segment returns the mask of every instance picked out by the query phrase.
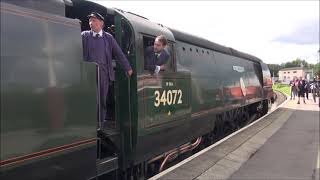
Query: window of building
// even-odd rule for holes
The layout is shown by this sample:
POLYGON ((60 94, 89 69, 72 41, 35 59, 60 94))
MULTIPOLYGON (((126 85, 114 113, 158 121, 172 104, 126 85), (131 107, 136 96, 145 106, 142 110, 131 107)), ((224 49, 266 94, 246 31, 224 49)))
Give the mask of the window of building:
POLYGON ((286 72, 283 73, 286 74, 286 72))
POLYGON ((293 71, 293 73, 297 73, 297 71, 293 71))

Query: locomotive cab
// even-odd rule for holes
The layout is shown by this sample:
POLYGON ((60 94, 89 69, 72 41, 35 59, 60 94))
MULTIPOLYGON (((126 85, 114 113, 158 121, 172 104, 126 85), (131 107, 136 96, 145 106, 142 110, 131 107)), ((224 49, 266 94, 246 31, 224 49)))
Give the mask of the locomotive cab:
MULTIPOLYGON (((81 31, 90 30, 88 16, 92 12, 97 12, 104 17, 104 28, 103 30, 111 34, 115 39, 129 61, 134 73, 130 78, 127 77, 115 58, 113 56, 112 64, 115 74, 115 81, 110 82, 107 100, 107 107, 108 115, 105 120, 98 118, 97 123, 97 127, 98 147, 97 152, 98 176, 102 173, 107 173, 117 168, 118 168, 118 155, 123 153, 121 149, 131 143, 126 142, 126 145, 120 144, 124 141, 121 139, 122 133, 130 132, 131 126, 126 125, 131 123, 131 113, 130 108, 131 104, 130 101, 132 94, 134 94, 131 87, 135 78, 135 66, 134 61, 135 55, 134 42, 134 35, 133 30, 129 22, 119 13, 115 9, 110 9, 89 1, 78 1, 74 0, 72 4, 66 6, 66 17, 80 20, 81 31)), ((97 78, 99 78, 99 68, 97 65, 97 78)), ((97 88, 97 92, 100 96, 99 88, 97 88)), ((100 104, 98 104, 98 111, 100 108, 100 104)), ((98 82, 97 87, 101 86, 98 82)), ((130 139, 130 133, 129 137, 124 139, 130 139)))
MULTIPOLYGON (((86 16, 92 12, 97 12, 101 14, 104 18, 104 26, 103 30, 109 33, 117 40, 123 51, 127 57, 127 59, 130 54, 130 50, 132 50, 133 41, 132 40, 132 32, 129 26, 124 22, 123 17, 120 23, 116 21, 120 18, 118 14, 115 13, 113 9, 110 9, 88 1, 74 1, 72 6, 66 6, 66 16, 70 18, 79 19, 81 26, 81 31, 90 30, 88 17, 86 16)), ((115 114, 115 85, 120 79, 116 77, 115 83, 111 82, 107 99, 108 114, 111 116, 106 117, 106 123, 99 122, 101 127, 98 127, 107 131, 111 129, 115 129, 119 128, 119 124, 116 119, 115 114)), ((112 65, 116 73, 120 70, 115 59, 112 60, 112 65)))

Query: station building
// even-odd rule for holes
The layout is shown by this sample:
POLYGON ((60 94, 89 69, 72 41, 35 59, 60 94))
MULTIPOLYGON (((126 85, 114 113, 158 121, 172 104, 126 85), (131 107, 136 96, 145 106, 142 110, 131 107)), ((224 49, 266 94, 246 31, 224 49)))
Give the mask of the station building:
POLYGON ((288 83, 295 78, 303 77, 305 79, 309 79, 310 81, 313 77, 312 69, 307 68, 303 67, 290 67, 292 68, 288 68, 280 69, 279 72, 279 81, 283 82, 288 83))

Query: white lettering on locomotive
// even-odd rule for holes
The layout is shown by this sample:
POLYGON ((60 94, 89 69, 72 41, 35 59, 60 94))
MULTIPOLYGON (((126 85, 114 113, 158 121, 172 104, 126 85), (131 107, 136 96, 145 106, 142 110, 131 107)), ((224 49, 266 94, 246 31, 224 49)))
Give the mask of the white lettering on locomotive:
POLYGON ((157 89, 154 93, 155 97, 154 105, 155 107, 159 107, 162 103, 163 106, 169 105, 182 104, 182 94, 183 94, 181 89, 177 89, 179 90, 163 90, 162 92, 158 90, 157 89))

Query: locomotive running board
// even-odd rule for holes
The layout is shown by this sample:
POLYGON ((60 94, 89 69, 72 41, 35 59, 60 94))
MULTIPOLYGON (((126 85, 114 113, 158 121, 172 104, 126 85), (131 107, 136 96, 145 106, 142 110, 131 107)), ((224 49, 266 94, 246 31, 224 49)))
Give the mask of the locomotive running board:
POLYGON ((109 157, 104 159, 98 160, 97 161, 97 175, 100 176, 104 174, 108 173, 117 169, 118 169, 118 157, 109 157))

